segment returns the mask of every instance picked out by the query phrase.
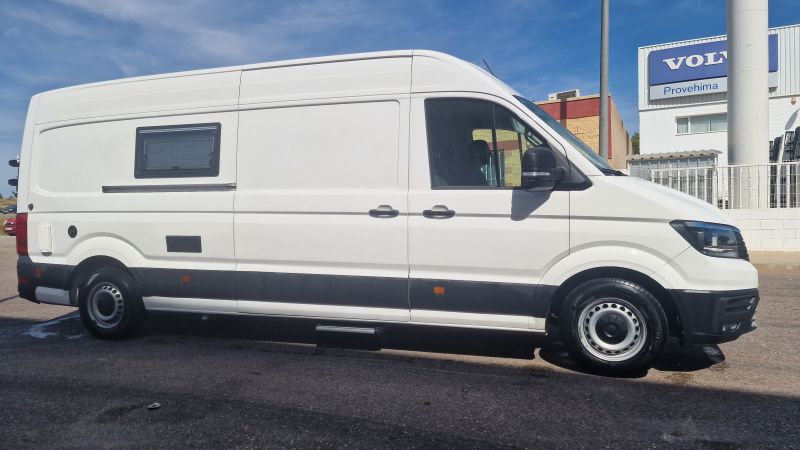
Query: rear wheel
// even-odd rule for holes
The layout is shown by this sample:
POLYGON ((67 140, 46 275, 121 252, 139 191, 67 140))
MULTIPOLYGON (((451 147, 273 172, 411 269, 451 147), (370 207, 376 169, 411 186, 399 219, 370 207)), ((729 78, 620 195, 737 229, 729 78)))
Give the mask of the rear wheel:
POLYGON ((614 278, 604 278, 583 283, 569 293, 562 308, 560 324, 562 336, 571 354, 584 365, 595 371, 620 375, 640 372, 649 369, 664 348, 668 335, 668 327, 665 313, 655 297, 642 286, 626 280, 614 278))
POLYGON ((140 329, 146 317, 146 311, 134 279, 125 271, 119 268, 102 268, 93 273, 79 290, 79 298, 78 303, 81 319, 87 329, 93 336, 103 339, 119 339, 129 337, 140 329))

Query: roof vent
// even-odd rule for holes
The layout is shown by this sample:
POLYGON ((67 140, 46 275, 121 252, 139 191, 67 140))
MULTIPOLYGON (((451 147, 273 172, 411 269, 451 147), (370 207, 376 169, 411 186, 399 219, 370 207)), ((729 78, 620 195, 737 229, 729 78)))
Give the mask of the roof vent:
POLYGON ((561 92, 551 93, 547 96, 549 101, 556 100, 566 100, 564 99, 579 97, 580 95, 580 89, 572 89, 574 90, 563 91, 561 92))

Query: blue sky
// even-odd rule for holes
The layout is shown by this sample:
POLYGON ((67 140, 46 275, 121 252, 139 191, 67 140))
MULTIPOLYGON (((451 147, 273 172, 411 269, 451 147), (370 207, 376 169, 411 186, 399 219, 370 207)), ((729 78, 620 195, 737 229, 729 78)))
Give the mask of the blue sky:
MULTIPOLYGON (((37 92, 77 84, 147 74, 313 56, 378 50, 420 48, 443 51, 479 64, 484 57, 498 76, 530 99, 545 99, 548 93, 578 87, 585 95, 598 92, 600 0, 455 0, 298 0, 290 1, 244 0, 227 1, 217 0, 0 0, 0 159, 0 181, 15 176, 15 171, 3 163, 18 153, 28 101, 37 92)), ((631 135, 639 128, 636 100, 637 46, 726 33, 724 0, 611 0, 610 91, 631 135)), ((796 0, 770 0, 770 27, 800 23, 800 12, 796 0)), ((10 192, 1 181, 3 196, 10 192)))

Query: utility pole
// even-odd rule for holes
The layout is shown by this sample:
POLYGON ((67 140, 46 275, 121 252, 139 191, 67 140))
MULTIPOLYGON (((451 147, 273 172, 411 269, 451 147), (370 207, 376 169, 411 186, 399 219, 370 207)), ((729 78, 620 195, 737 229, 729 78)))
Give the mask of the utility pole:
POLYGON ((769 108, 768 103, 768 0, 727 0, 728 82, 728 164, 765 164, 769 162, 767 149, 769 108))
POLYGON ((732 190, 730 198, 742 208, 769 208, 770 194, 770 170, 767 165, 769 158, 767 149, 769 108, 768 85, 768 0, 727 0, 728 92, 728 163, 734 165, 744 165, 758 164, 758 166, 738 166, 729 175, 738 179, 738 186, 730 182, 732 190))
POLYGON ((599 143, 600 155, 607 160, 608 158, 609 109, 608 100, 608 51, 609 47, 608 38, 609 14, 609 0, 601 0, 601 47, 600 52, 601 56, 600 67, 600 94, 599 143))

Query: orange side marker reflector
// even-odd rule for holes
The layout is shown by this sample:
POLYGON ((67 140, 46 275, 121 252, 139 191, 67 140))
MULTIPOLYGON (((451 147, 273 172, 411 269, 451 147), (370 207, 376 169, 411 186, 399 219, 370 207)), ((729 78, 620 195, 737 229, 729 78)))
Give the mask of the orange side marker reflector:
POLYGON ((41 268, 35 268, 34 271, 34 276, 37 278, 41 278, 43 274, 44 270, 41 268))
POLYGON ((182 275, 181 278, 182 283, 186 284, 190 282, 191 280, 191 275, 185 274, 187 275, 182 275))
POLYGON ((442 286, 434 286, 433 289, 433 294, 438 296, 446 294, 445 293, 445 288, 442 286))

